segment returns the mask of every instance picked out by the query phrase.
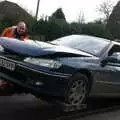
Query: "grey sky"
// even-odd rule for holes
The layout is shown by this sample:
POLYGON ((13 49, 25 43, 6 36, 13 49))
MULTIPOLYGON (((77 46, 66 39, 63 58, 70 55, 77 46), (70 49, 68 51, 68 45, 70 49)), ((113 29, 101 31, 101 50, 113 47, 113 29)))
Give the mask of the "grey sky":
MULTIPOLYGON (((106 0, 40 0, 40 4, 39 13, 38 17, 42 16, 43 14, 46 15, 50 16, 54 11, 56 11, 57 8, 60 7, 62 8, 67 20, 67 21, 71 22, 72 21, 76 21, 81 10, 83 12, 85 17, 86 21, 92 21, 98 18, 99 16, 99 14, 95 11, 97 11, 96 9, 98 5, 104 1, 106 0)), ((37 0, 8 0, 16 3, 17 3, 22 6, 22 7, 26 9, 34 15, 35 15, 36 8, 37 2, 37 0)), ((113 4, 115 4, 120 0, 112 0, 110 1, 115 3, 113 4)))

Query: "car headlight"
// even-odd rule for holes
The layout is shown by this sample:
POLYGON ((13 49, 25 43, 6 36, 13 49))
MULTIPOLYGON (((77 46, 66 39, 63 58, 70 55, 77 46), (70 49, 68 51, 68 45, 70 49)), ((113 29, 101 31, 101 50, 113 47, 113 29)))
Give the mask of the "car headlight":
POLYGON ((61 67, 63 65, 58 61, 53 60, 49 59, 45 59, 35 58, 28 58, 24 59, 24 62, 32 63, 33 64, 42 66, 52 68, 56 68, 57 69, 61 67))

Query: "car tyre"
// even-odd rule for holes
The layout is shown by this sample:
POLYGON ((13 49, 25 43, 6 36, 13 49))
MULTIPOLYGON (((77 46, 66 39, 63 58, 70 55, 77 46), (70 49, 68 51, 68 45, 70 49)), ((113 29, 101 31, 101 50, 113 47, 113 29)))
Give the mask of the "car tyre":
POLYGON ((69 84, 68 85, 68 89, 65 96, 65 103, 70 104, 68 105, 78 106, 82 104, 85 104, 86 102, 87 97, 89 93, 89 90, 88 79, 84 74, 78 73, 73 76, 72 77, 69 84))

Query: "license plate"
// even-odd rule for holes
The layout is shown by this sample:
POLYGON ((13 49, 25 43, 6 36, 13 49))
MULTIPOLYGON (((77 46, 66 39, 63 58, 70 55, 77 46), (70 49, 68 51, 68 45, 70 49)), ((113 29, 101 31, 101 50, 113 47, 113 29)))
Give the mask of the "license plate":
POLYGON ((0 66, 5 68, 11 71, 14 71, 15 69, 15 63, 8 61, 4 59, 0 58, 0 66))

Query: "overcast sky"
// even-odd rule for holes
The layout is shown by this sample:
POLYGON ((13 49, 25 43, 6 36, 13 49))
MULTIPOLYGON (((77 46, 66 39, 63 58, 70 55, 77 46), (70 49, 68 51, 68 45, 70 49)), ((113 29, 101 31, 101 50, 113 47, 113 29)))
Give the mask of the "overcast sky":
MULTIPOLYGON (((95 11, 97 11, 97 5, 98 7, 100 3, 101 4, 103 1, 107 1, 105 0, 40 0, 39 13, 38 17, 42 16, 43 14, 46 15, 50 16, 53 12, 55 12, 57 8, 61 7, 62 8, 68 22, 77 21, 78 17, 78 16, 81 10, 84 13, 85 19, 87 22, 92 21, 98 18, 99 17, 99 13, 95 11)), ((18 3, 20 5, 24 8, 25 8, 34 15, 35 15, 37 3, 38 0, 8 0, 16 3, 18 3)), ((111 2, 113 2, 116 6, 116 3, 120 0, 111 0, 111 2)))

